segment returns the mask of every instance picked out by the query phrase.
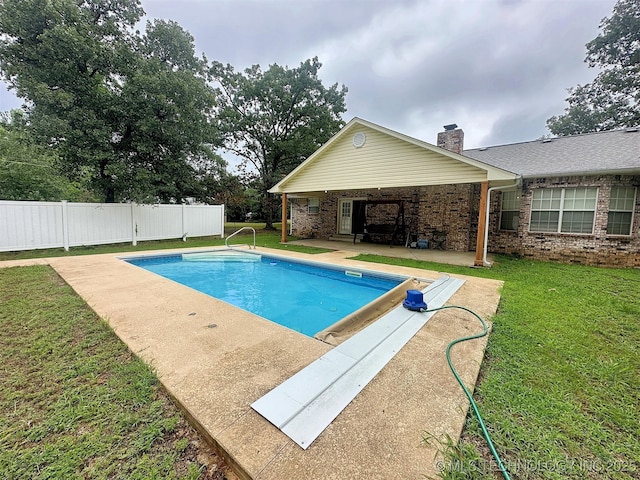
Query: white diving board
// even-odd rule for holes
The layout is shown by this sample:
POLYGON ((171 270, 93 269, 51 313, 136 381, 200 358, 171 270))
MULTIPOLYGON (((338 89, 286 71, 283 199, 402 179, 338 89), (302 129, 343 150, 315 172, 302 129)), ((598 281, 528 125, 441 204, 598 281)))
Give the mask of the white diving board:
MULTIPOLYGON (((305 450, 395 355, 426 323, 436 312, 415 312, 400 306, 392 310, 291 377, 253 403, 251 407, 287 435, 305 450)), ((464 280, 443 276, 423 290, 425 301, 430 309, 440 307, 463 285, 464 280)))

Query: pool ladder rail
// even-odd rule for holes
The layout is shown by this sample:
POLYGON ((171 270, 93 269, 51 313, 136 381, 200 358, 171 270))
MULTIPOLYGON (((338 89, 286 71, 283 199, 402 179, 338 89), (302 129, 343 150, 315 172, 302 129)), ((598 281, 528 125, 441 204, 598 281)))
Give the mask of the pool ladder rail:
POLYGON ((225 239, 225 246, 230 249, 231 249, 235 246, 242 245, 247 245, 249 249, 256 249, 256 233, 254 228, 245 226, 236 231, 230 235, 225 239), (228 242, 233 237, 239 233, 243 231, 244 230, 251 230, 253 233, 253 247, 249 244, 242 244, 232 245, 230 246, 228 242))

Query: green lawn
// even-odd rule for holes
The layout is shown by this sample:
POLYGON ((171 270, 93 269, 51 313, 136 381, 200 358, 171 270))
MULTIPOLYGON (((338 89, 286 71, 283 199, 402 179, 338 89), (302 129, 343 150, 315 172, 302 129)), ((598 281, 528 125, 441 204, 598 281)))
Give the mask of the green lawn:
POLYGON ((0 269, 0 479, 193 479, 202 478, 211 466, 199 461, 212 453, 182 416, 160 385, 152 370, 129 351, 113 332, 48 265, 0 269))
MULTIPOLYGON (((498 257, 492 269, 477 269, 361 254, 357 259, 505 280, 501 301, 474 396, 497 449, 513 479, 635 479, 640 475, 640 270, 596 268, 498 257)), ((0 472, 63 471, 89 478, 101 478, 100 472, 109 468, 125 473, 123 477, 164 478, 166 473, 134 473, 143 467, 152 472, 176 471, 170 462, 179 455, 162 436, 184 422, 177 413, 166 413, 167 403, 154 397, 161 392, 151 372, 134 359, 79 298, 47 267, 0 269, 0 320, 3 331, 0 349, 3 370, 0 421, 0 472), (134 368, 136 383, 117 379, 117 370, 134 368), (138 410, 157 412, 152 417, 136 418, 138 410), (84 402, 103 393, 109 394, 88 407, 84 402), (104 437, 113 442, 109 447, 98 442, 104 437), (81 462, 89 456, 100 466, 81 462), (103 462, 102 456, 114 449, 114 453, 103 462), (114 404, 123 410, 110 410, 114 404), (132 394, 131 400, 119 399, 132 394)), ((475 420, 468 417, 461 444, 455 445, 445 439, 436 439, 446 457, 442 479, 477 479, 500 478, 475 420)), ((280 245, 279 233, 259 231, 258 245, 309 252, 304 248, 280 245)), ((143 243, 137 249, 185 247, 183 241, 143 243)), ((211 245, 222 239, 187 240, 186 246, 211 245)), ((75 249, 75 253, 101 253, 115 247, 98 247, 87 249, 75 249)), ((0 259, 17 258, 2 253, 0 259)), ((123 379, 133 376, 128 369, 123 379)))
MULTIPOLYGON (((614 269, 536 262, 499 256, 492 269, 475 269, 365 255, 360 255, 359 260, 403 265, 505 280, 500 304, 474 396, 496 447, 512 478, 553 479, 632 479, 640 476, 640 269, 614 269)), ((461 445, 452 446, 444 439, 439 440, 449 457, 442 478, 455 479, 491 478, 496 466, 487 452, 477 420, 468 417, 461 445)))

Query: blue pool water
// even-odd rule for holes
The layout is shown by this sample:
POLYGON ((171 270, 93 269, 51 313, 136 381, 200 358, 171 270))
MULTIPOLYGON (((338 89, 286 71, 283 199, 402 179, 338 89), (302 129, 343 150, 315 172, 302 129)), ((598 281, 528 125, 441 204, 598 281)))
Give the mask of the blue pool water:
POLYGON ((405 278, 377 276, 362 272, 354 273, 349 271, 324 268, 263 255, 260 261, 245 262, 233 261, 183 261, 181 255, 168 256, 126 260, 133 264, 224 301, 309 336, 313 335, 360 308, 401 283, 405 278))

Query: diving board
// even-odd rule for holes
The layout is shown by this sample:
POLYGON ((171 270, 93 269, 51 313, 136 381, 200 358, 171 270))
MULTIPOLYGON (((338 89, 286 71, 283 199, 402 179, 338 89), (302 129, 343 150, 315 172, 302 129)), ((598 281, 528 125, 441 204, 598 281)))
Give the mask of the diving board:
MULTIPOLYGON (((251 407, 303 448, 307 448, 353 399, 421 328, 436 312, 414 312, 399 306, 327 353, 254 402, 251 407)), ((423 290, 425 301, 429 308, 436 308, 444 305, 448 300, 463 284, 464 280, 443 276, 423 290)))

